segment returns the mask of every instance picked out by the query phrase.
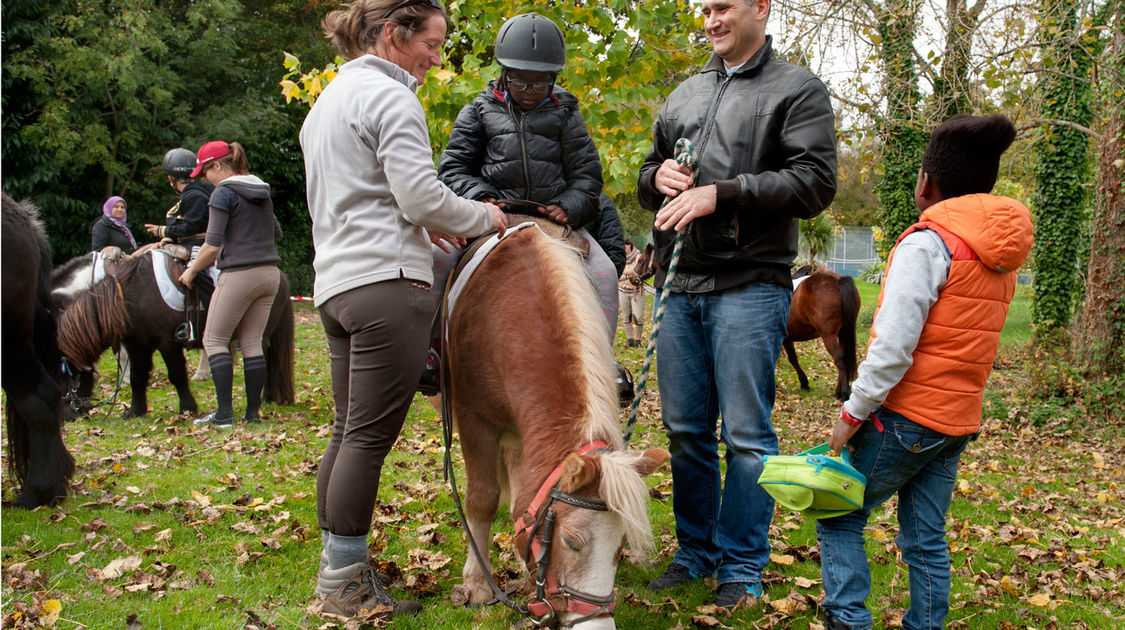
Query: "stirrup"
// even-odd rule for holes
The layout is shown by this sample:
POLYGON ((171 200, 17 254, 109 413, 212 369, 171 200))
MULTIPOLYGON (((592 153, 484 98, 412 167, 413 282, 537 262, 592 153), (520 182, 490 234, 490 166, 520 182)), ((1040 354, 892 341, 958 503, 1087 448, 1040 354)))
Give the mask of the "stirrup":
POLYGON ((178 342, 185 343, 195 342, 194 327, 190 321, 184 321, 175 329, 174 337, 178 342))
POLYGON ((416 390, 426 396, 433 396, 439 394, 441 390, 441 367, 440 358, 437 353, 432 347, 427 350, 427 360, 419 380, 416 390))

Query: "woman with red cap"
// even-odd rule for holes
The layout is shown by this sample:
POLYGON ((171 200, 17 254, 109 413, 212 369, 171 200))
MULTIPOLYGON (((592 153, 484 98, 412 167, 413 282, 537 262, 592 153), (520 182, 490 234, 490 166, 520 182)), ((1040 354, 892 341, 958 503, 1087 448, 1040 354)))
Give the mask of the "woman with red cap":
POLYGON ((213 263, 221 272, 208 310, 203 340, 216 391, 218 410, 197 420, 195 424, 210 424, 220 427, 231 427, 234 422, 232 402, 233 361, 228 349, 235 330, 243 356, 247 402, 244 421, 259 422, 259 407, 266 376, 262 339, 268 316, 280 282, 279 257, 274 243, 281 239, 281 228, 274 214, 269 185, 249 172, 246 154, 240 144, 213 140, 203 145, 197 153, 197 164, 190 177, 204 176, 215 188, 209 200, 209 217, 205 241, 198 255, 181 276, 180 281, 190 287, 198 273, 213 263))

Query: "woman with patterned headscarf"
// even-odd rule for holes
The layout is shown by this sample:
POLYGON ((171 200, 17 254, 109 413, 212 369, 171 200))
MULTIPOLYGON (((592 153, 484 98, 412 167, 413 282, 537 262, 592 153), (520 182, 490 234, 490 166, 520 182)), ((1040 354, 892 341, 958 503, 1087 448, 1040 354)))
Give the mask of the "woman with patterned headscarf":
POLYGON ((127 225, 127 204, 121 196, 111 196, 103 204, 103 216, 97 219, 91 228, 92 242, 91 251, 99 251, 109 246, 115 246, 119 248, 126 254, 130 254, 136 250, 137 246, 135 239, 127 225))

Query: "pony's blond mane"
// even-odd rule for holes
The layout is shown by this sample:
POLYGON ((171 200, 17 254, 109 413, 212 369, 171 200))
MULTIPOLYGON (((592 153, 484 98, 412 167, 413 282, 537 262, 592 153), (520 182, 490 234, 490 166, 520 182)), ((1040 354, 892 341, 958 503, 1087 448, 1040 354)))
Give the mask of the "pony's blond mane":
POLYGON ((561 240, 550 237, 538 230, 534 230, 544 263, 555 270, 558 281, 553 287, 557 293, 558 314, 565 328, 570 331, 577 343, 582 372, 581 377, 585 382, 586 408, 584 434, 586 442, 597 439, 605 440, 612 450, 622 450, 623 442, 617 416, 617 398, 614 382, 614 362, 604 315, 592 286, 591 280, 577 248, 561 240))
POLYGON ((644 456, 644 452, 628 451, 616 451, 601 455, 601 471, 600 494, 612 512, 621 518, 629 548, 647 555, 654 549, 654 543, 647 510, 648 489, 642 477, 637 471, 636 464, 644 456))

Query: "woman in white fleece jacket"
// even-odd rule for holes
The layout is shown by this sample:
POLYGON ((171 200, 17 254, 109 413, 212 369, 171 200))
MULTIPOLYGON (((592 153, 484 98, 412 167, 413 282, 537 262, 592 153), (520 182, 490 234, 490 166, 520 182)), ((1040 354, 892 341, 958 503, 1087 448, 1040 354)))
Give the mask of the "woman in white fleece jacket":
POLYGON ((449 19, 438 0, 358 0, 328 14, 323 25, 330 40, 348 61, 313 106, 300 132, 315 253, 314 296, 328 339, 336 416, 330 441, 320 465, 317 487, 318 519, 323 543, 317 593, 326 596, 324 611, 349 616, 378 604, 392 607, 395 614, 414 613, 419 603, 395 600, 384 591, 369 566, 367 539, 383 461, 399 434, 422 369, 433 311, 431 242, 445 248, 463 244, 463 238, 507 227, 503 212, 495 205, 459 198, 437 179, 423 108, 413 92, 431 67, 439 65, 449 19))

